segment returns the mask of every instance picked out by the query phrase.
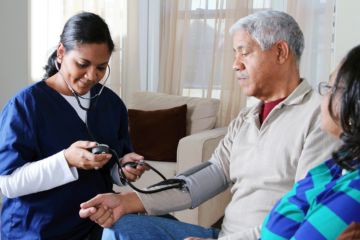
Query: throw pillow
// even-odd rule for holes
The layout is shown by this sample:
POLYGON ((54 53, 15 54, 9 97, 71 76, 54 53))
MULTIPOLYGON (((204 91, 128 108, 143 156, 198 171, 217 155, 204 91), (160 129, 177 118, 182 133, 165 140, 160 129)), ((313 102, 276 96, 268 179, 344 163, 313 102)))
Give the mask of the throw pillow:
POLYGON ((150 111, 145 111, 133 109, 128 110, 129 119, 130 137, 135 153, 142 155, 146 160, 161 161, 176 162, 177 148, 180 139, 186 136, 186 121, 187 105, 182 105, 174 108, 150 111))

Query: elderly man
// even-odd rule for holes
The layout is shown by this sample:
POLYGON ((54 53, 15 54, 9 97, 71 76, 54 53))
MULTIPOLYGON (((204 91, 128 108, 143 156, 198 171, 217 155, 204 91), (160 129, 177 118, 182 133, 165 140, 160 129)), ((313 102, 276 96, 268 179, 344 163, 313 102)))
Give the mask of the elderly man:
POLYGON ((231 27, 230 32, 233 36, 233 46, 235 53, 233 68, 237 73, 237 80, 245 94, 261 100, 261 102, 253 107, 243 109, 235 120, 229 126, 228 133, 220 143, 209 161, 189 169, 175 177, 186 182, 186 191, 172 189, 153 194, 132 193, 99 195, 81 206, 80 216, 96 220, 102 227, 109 227, 122 217, 113 227, 104 231, 103 238, 110 239, 131 239, 182 239, 190 236, 206 238, 235 239, 259 239, 262 222, 277 201, 290 190, 295 182, 305 177, 308 170, 329 158, 333 149, 339 144, 320 130, 320 106, 321 98, 305 79, 301 79, 299 73, 299 65, 304 46, 303 34, 295 20, 290 16, 282 12, 272 11, 265 11, 250 15, 241 19, 231 27), (189 208, 194 208, 223 191, 232 185, 233 198, 226 209, 221 231, 214 229, 205 229, 201 227, 153 216, 123 215, 129 213, 145 212, 149 215, 158 215, 189 208), (109 206, 112 210, 106 210, 109 206))

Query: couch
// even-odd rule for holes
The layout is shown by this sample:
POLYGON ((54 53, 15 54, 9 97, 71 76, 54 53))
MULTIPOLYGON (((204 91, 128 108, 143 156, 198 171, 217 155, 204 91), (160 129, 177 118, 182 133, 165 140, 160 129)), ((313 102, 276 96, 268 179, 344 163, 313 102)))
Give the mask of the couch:
MULTIPOLYGON (((147 111, 163 109, 167 109, 187 104, 186 125, 186 136, 179 141, 177 152, 176 162, 151 161, 151 159, 144 159, 151 165, 158 170, 167 178, 171 178, 182 171, 188 168, 206 161, 210 159, 212 154, 219 143, 223 139, 227 132, 227 127, 217 127, 218 115, 221 102, 217 99, 209 99, 169 95, 144 91, 133 92, 130 104, 128 108, 147 111)), ((228 190, 202 204, 196 208, 173 213, 173 215, 181 221, 202 226, 208 228, 220 219, 224 214, 225 209, 232 197, 229 188, 228 190)), ((149 171, 144 174, 134 185, 141 189, 156 183, 162 180, 155 172, 149 171)), ((114 190, 117 192, 127 192, 134 191, 129 187, 124 187, 120 188, 114 184, 114 190)))

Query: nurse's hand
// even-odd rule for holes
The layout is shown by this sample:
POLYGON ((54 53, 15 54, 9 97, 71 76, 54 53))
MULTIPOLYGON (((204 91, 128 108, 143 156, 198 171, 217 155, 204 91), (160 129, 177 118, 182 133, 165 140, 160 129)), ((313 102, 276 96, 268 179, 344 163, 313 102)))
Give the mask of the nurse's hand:
MULTIPOLYGON (((148 167, 144 166, 137 166, 136 169, 129 166, 124 167, 122 169, 127 179, 131 182, 133 182, 137 180, 141 177, 144 172, 150 170, 148 167)), ((121 166, 128 162, 133 162, 138 163, 139 161, 144 159, 144 157, 135 153, 130 153, 125 155, 124 155, 121 161, 121 166)), ((122 178, 120 170, 119 173, 122 178)))
POLYGON ((80 205, 81 209, 79 212, 80 218, 85 218, 89 217, 93 221, 97 222, 101 226, 104 228, 108 228, 112 226, 116 221, 126 214, 133 213, 142 213, 146 212, 144 207, 138 196, 135 192, 130 192, 128 193, 115 194, 111 193, 107 194, 102 194, 98 195, 90 200, 80 205))
POLYGON ((64 151, 64 155, 68 163, 69 167, 77 167, 75 168, 90 170, 88 169, 100 168, 107 163, 110 159, 112 155, 110 154, 106 154, 96 155, 88 151, 87 149, 92 148, 96 146, 96 142, 84 141, 78 141, 74 143, 69 147, 69 148, 64 151))

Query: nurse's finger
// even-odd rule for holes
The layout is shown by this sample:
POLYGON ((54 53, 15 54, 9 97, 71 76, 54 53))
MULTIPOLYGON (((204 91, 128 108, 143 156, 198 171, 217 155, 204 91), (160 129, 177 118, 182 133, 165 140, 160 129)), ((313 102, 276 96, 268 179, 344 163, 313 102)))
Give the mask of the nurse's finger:
POLYGON ((127 171, 128 172, 136 176, 140 176, 139 177, 143 174, 143 171, 139 170, 136 168, 136 169, 129 166, 126 166, 125 168, 127 171))
POLYGON ((81 167, 82 163, 78 163, 89 157, 92 157, 90 152, 87 150, 78 146, 84 146, 82 147, 88 146, 92 146, 94 143, 95 145, 97 144, 92 142, 86 141, 80 141, 73 143, 70 147, 64 150, 64 156, 69 165, 69 167, 73 167, 73 166, 77 167, 81 167))
POLYGON ((107 160, 99 161, 93 161, 85 160, 82 166, 82 168, 86 169, 87 170, 92 169, 96 169, 96 170, 103 167, 108 161, 110 159, 105 159, 107 160))
POLYGON ((138 170, 143 171, 141 172, 148 171, 150 170, 150 168, 144 165, 139 165, 135 168, 138 170))
POLYGON ((133 174, 127 170, 128 169, 123 167, 122 169, 124 173, 125 174, 127 179, 132 182, 136 181, 137 179, 137 175, 133 174))
POLYGON ((108 161, 112 156, 112 155, 108 153, 106 154, 94 154, 87 150, 83 149, 78 149, 78 154, 82 157, 80 158, 85 159, 91 161, 102 161, 107 159, 108 161))
POLYGON ((101 154, 97 155, 93 154, 92 156, 87 159, 93 161, 98 162, 107 161, 113 156, 110 154, 101 154))
POLYGON ((96 142, 88 141, 78 141, 74 143, 71 145, 75 145, 73 146, 84 149, 93 148, 98 145, 97 144, 96 142))

